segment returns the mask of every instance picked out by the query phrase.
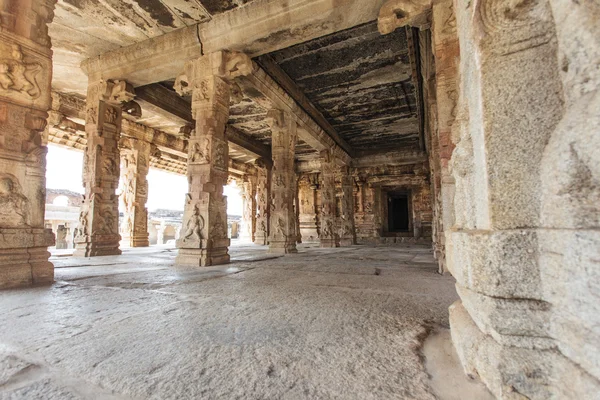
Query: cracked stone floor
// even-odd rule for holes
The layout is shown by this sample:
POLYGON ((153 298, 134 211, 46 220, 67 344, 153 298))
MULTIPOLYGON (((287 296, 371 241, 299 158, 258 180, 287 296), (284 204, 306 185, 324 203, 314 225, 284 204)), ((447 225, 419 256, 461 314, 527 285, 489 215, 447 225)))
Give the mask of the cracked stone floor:
POLYGON ((428 399, 479 398, 480 383, 464 382, 474 388, 476 395, 453 397, 451 392, 469 389, 446 386, 464 377, 458 365, 447 366, 452 348, 431 355, 423 354, 423 343, 431 331, 443 331, 448 324, 448 306, 457 299, 452 277, 438 275, 429 246, 380 247, 355 246, 350 248, 325 249, 303 244, 296 255, 270 257, 262 246, 237 244, 231 247, 232 264, 213 268, 179 269, 174 267, 175 249, 162 246, 142 249, 124 249, 123 255, 88 259, 54 256, 56 282, 53 286, 0 292, 0 399, 428 399))

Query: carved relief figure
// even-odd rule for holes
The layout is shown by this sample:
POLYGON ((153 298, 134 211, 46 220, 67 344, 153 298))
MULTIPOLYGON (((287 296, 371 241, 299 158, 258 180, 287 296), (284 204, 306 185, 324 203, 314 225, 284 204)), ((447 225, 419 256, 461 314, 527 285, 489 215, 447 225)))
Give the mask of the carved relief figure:
POLYGON ((107 208, 99 215, 98 234, 109 234, 113 233, 113 230, 115 221, 115 217, 112 210, 107 208))
POLYGON ((195 236, 197 240, 203 240, 201 231, 204 227, 204 220, 200 213, 197 204, 194 208, 193 215, 189 219, 186 225, 186 229, 183 240, 186 241, 195 236))
POLYGON ((87 212, 81 211, 79 217, 79 228, 77 236, 83 236, 87 235, 88 229, 88 216, 87 212))
POLYGON ((38 74, 42 69, 41 63, 25 63, 22 51, 20 46, 15 44, 11 46, 9 52, 7 44, 0 45, 0 54, 5 55, 11 54, 5 58, 0 58, 0 89, 9 92, 16 92, 30 99, 36 99, 40 96, 41 92, 38 84, 36 78, 38 74))
POLYGON ((286 238, 287 238, 287 236, 285 232, 285 224, 282 218, 278 218, 276 222, 276 232, 280 235, 286 238))
POLYGON ((116 163, 112 158, 106 157, 103 161, 103 173, 109 175, 116 175, 117 164, 116 163))
POLYGON ((223 224, 221 213, 217 213, 216 216, 216 221, 211 231, 211 237, 213 238, 220 239, 225 237, 226 236, 226 232, 225 228, 223 224))
POLYGON ((27 225, 28 203, 28 199, 21 193, 21 189, 15 177, 4 173, 0 178, 0 223, 4 226, 20 226, 27 225))
POLYGON ((333 232, 333 224, 331 220, 329 220, 325 222, 325 226, 322 231, 322 235, 325 237, 333 237, 334 233, 333 232))
POLYGON ((104 114, 105 122, 111 124, 115 124, 118 117, 118 114, 116 110, 112 107, 107 107, 105 111, 105 116, 104 114))
POLYGON ((215 161, 216 166, 223 168, 226 168, 225 151, 223 143, 219 143, 216 148, 215 161))
POLYGON ((199 142, 195 142, 192 147, 191 162, 201 164, 205 164, 209 162, 208 151, 209 153, 209 147, 208 140, 204 139, 204 146, 201 146, 199 142))

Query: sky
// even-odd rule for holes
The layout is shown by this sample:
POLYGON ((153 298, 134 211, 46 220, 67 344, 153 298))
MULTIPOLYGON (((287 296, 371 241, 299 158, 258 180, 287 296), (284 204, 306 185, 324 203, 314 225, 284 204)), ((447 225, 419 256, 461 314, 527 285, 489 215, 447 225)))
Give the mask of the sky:
MULTIPOLYGON (((83 152, 79 150, 65 148, 50 144, 48 146, 46 181, 46 187, 54 189, 65 189, 84 194, 84 189, 82 182, 82 174, 83 152)), ((187 180, 185 176, 171 173, 156 169, 150 168, 148 175, 149 193, 147 207, 150 212, 159 208, 175 210, 183 210, 184 203, 187 190, 187 180)), ((242 200, 238 189, 233 184, 224 187, 224 193, 228 198, 228 215, 242 215, 242 200)))

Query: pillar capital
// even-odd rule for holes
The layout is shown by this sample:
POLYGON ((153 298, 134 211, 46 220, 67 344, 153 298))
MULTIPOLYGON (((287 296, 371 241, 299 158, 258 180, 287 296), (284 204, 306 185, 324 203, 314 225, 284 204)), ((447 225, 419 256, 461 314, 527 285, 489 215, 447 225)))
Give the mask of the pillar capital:
POLYGON ((407 25, 415 27, 424 28, 428 27, 430 23, 431 15, 432 0, 389 0, 381 7, 378 18, 378 28, 380 33, 384 35, 391 33, 398 28, 403 27, 407 25))

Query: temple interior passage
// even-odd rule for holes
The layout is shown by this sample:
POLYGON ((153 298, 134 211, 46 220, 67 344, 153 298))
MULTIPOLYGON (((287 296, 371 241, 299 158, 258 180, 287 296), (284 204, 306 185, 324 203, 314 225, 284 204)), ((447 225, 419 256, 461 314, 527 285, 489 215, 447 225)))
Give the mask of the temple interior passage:
POLYGON ((600 399, 600 2, 589 0, 0 0, 0 398, 21 399, 381 399, 484 399, 521 400, 600 399))

